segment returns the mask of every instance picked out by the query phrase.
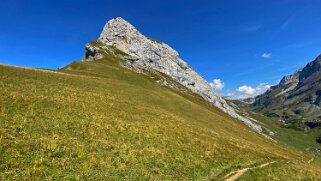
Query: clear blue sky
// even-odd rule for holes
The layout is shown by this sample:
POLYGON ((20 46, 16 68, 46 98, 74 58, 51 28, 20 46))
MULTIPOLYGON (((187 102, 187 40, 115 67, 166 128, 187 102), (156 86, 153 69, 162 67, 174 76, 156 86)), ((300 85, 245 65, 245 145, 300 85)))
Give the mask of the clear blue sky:
POLYGON ((82 57, 86 42, 97 38, 107 20, 120 16, 127 20, 135 26, 144 34, 167 43, 179 52, 182 58, 187 62, 210 82, 214 79, 220 79, 225 83, 221 93, 235 92, 242 85, 250 86, 254 89, 261 83, 276 84, 284 75, 289 74, 302 67, 321 53, 321 1, 317 0, 200 0, 184 0, 140 1, 78 0, 2 0, 0 7, 0 63, 31 67, 52 68, 56 69, 82 57), (265 58, 261 57, 265 53, 265 58))

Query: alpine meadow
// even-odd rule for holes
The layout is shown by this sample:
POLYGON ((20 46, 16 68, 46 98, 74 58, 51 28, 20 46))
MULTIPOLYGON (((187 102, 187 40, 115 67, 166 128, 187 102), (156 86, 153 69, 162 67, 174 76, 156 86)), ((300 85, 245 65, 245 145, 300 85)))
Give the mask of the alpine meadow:
MULTIPOLYGON (((243 180, 321 180, 321 92, 321 60, 320 56, 295 73, 282 79, 279 84, 259 93, 248 91, 245 97, 227 96, 219 91, 225 87, 221 80, 211 83, 187 63, 178 52, 161 40, 157 40, 146 36, 125 18, 117 17, 108 20, 97 40, 90 40, 83 49, 83 56, 82 60, 71 62, 60 69, 48 68, 30 68, 26 66, 16 66, 5 63, 0 65, 0 180, 183 180, 224 180, 228 181, 243 180), (220 88, 216 88, 214 83, 221 83, 220 88)), ((265 56, 265 62, 275 57, 265 56)), ((144 18, 139 21, 144 25, 144 18)))

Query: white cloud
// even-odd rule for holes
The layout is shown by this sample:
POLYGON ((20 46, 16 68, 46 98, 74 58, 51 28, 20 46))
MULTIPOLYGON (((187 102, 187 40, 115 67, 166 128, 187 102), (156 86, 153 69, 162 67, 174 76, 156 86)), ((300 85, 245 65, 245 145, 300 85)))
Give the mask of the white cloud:
POLYGON ((269 59, 272 58, 272 54, 270 53, 264 53, 260 56, 265 59, 269 59))
POLYGON ((237 93, 236 97, 242 99, 244 98, 255 97, 266 92, 266 91, 270 89, 271 85, 266 83, 261 83, 256 87, 254 88, 250 86, 244 85, 240 87, 236 90, 238 94, 237 93))
POLYGON ((256 93, 256 90, 250 86, 242 85, 244 86, 242 86, 237 89, 237 92, 248 95, 252 95, 256 93))
POLYGON ((226 96, 231 97, 233 97, 235 93, 233 92, 229 92, 229 94, 228 92, 226 96))
POLYGON ((221 91, 224 87, 224 83, 219 79, 214 79, 212 83, 209 84, 217 91, 221 91))

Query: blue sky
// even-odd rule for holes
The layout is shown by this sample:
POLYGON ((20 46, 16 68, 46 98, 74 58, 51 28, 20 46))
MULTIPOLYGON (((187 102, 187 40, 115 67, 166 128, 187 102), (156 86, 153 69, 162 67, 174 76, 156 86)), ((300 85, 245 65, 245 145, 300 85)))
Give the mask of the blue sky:
POLYGON ((109 19, 120 16, 127 20, 135 26, 144 34, 167 43, 179 52, 181 57, 211 83, 216 78, 215 85, 222 88, 221 94, 233 93, 237 96, 254 95, 263 90, 271 84, 275 84, 285 75, 289 74, 302 67, 321 53, 321 1, 315 0, 217 0, 207 1, 203 0, 193 1, 183 0, 171 1, 167 0, 159 1, 125 1, 93 0, 89 1, 55 0, 2 0, 0 8, 0 63, 23 66, 55 69, 66 65, 75 60, 80 60, 84 52, 84 47, 87 42, 98 37, 104 25, 109 19), (224 87, 219 85, 224 82, 224 87))

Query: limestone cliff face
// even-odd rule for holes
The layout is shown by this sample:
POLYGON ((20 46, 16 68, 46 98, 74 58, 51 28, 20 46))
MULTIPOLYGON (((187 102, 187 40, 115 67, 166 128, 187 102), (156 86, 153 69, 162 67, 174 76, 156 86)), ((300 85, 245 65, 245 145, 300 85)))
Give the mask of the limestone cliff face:
MULTIPOLYGON (((262 128, 248 119, 237 114, 225 101, 225 100, 218 95, 206 80, 190 67, 186 62, 181 59, 176 51, 166 44, 147 37, 143 35, 133 26, 122 18, 117 18, 109 21, 105 26, 98 40, 105 45, 114 47, 129 55, 130 56, 123 57, 134 67, 140 69, 158 71, 163 73, 171 77, 176 81, 202 97, 233 117, 238 119, 243 122, 248 126, 258 132, 262 132, 262 128)), ((91 46, 87 46, 87 51, 85 57, 86 62, 96 59, 89 55, 91 54, 98 56, 94 54, 95 48, 91 46)))

